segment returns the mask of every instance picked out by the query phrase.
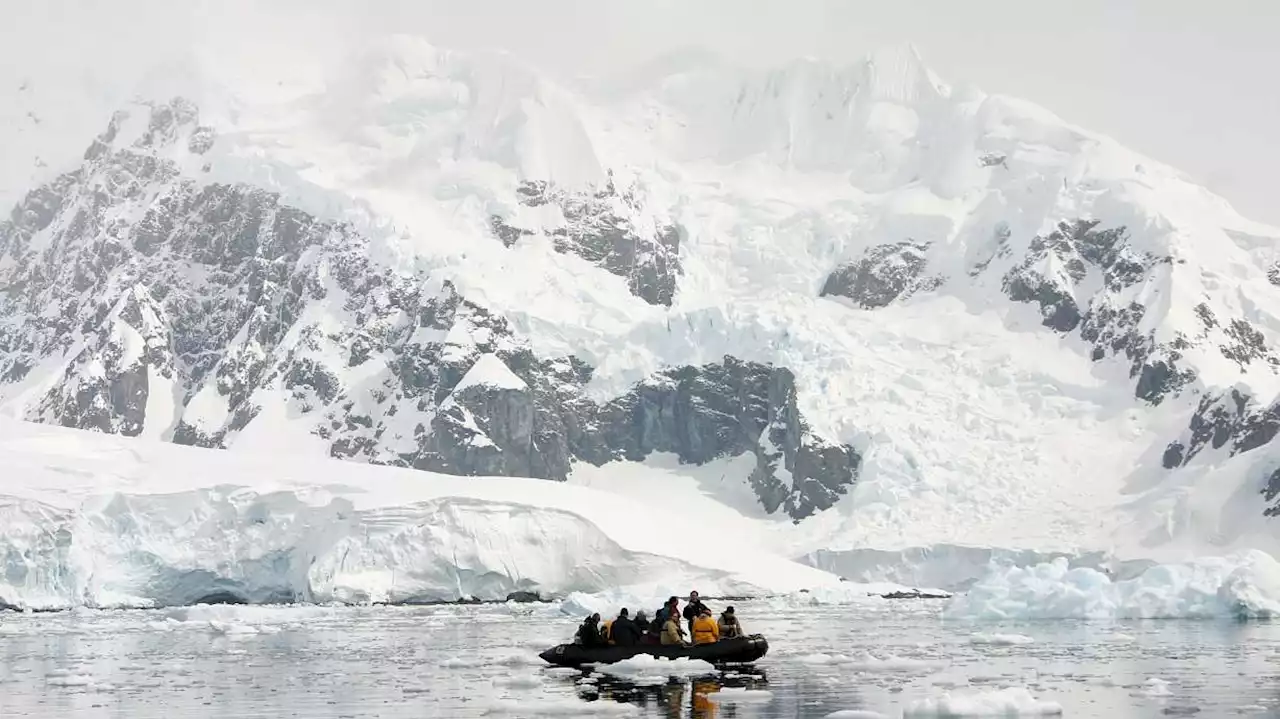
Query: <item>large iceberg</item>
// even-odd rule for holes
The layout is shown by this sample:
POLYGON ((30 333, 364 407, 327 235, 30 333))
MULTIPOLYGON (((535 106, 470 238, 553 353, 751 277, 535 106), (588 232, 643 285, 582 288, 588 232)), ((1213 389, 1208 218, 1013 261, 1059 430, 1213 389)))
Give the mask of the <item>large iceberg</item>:
POLYGON ((1258 550, 1247 550, 1221 557, 1204 557, 1185 562, 1153 565, 1134 578, 1117 580, 1102 571, 1085 567, 1070 568, 1065 558, 1026 567, 1009 566, 996 568, 962 595, 955 596, 945 609, 948 617, 974 619, 1012 619, 1245 618, 1280 617, 1280 563, 1270 554, 1258 550))
POLYGON ((628 497, 626 511, 617 511, 618 495, 580 486, 533 479, 459 477, 336 461, 198 449, 4 420, 0 428, 0 457, 7 478, 0 490, 0 606, 41 608, 184 605, 203 601, 420 602, 470 598, 502 600, 515 591, 557 596, 625 587, 701 588, 704 593, 770 593, 839 585, 837 576, 762 552, 703 555, 711 536, 732 542, 737 528, 706 526, 696 505, 671 508, 628 497))

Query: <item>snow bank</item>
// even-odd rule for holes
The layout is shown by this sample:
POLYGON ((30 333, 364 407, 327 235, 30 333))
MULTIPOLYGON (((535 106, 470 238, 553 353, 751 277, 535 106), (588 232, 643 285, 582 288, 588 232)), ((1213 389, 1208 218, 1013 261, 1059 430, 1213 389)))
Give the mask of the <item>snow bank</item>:
MULTIPOLYGON (((633 511, 618 514, 614 494, 579 486, 533 479, 459 477, 327 460, 198 449, 0 419, 0 461, 7 478, 0 490, 0 604, 36 608, 186 605, 228 598, 249 603, 451 601, 465 596, 497 601, 518 590, 553 596, 633 586, 682 595, 697 587, 705 593, 766 594, 840 583, 835 576, 775 555, 723 556, 705 553, 683 536, 653 531, 651 517, 661 514, 678 526, 706 524, 697 503, 647 508, 641 499, 632 500, 633 511)), ((251 626, 257 622, 213 616, 214 620, 251 626)), ((732 545, 738 527, 728 527, 721 538, 732 545)))
POLYGON ((600 672, 614 676, 631 679, 639 677, 673 677, 684 678, 718 674, 716 668, 708 662, 702 660, 682 658, 668 660, 645 655, 638 655, 634 657, 598 667, 600 672))
POLYGON ((1061 715, 1063 710, 1059 704, 1035 699, 1027 689, 1018 687, 989 691, 957 694, 945 693, 939 697, 913 701, 904 711, 904 717, 955 717, 978 716, 1036 716, 1061 715))
POLYGON ((1280 564, 1271 555, 1254 549, 1222 557, 1201 558, 1184 563, 1155 565, 1133 579, 1114 581, 1101 571, 1085 568, 1069 569, 1065 559, 1028 567, 1009 567, 997 569, 966 592, 949 601, 944 615, 954 618, 983 619, 1029 618, 1040 619, 1082 618, 1092 619, 1139 618, 1210 618, 1225 617, 1254 618, 1280 616, 1280 564))
POLYGON ((976 633, 970 636, 970 643, 981 645, 1008 646, 1024 645, 1033 643, 1034 639, 1028 636, 1020 634, 976 633))

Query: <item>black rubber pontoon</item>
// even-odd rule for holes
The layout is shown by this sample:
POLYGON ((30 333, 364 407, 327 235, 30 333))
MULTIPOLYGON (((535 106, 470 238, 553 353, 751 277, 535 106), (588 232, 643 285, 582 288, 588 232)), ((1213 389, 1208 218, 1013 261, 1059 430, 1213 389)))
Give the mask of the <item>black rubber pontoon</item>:
POLYGON ((755 635, 723 640, 717 642, 686 647, 673 645, 668 646, 652 645, 587 647, 575 644, 562 644, 551 648, 538 655, 545 661, 556 666, 575 667, 589 663, 609 664, 643 654, 661 658, 687 658, 703 660, 713 664, 753 662, 763 657, 768 651, 768 642, 762 635, 755 635))

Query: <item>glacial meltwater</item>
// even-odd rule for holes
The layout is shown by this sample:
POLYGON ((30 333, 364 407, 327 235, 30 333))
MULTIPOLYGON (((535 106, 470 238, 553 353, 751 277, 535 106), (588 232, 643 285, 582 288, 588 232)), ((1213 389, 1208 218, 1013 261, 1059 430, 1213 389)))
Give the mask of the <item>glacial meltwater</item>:
POLYGON ((554 603, 425 607, 229 606, 26 614, 0 612, 0 717, 195 719, 201 717, 477 717, 481 716, 800 717, 872 717, 1060 714, 1067 717, 1280 716, 1280 623, 1217 621, 1030 622, 974 623, 943 619, 939 601, 888 600, 851 606, 797 606, 794 601, 734 601, 746 631, 766 634, 771 652, 754 666, 719 672, 693 666, 652 662, 580 671, 546 666, 536 652, 570 637, 580 617, 565 616, 554 603))

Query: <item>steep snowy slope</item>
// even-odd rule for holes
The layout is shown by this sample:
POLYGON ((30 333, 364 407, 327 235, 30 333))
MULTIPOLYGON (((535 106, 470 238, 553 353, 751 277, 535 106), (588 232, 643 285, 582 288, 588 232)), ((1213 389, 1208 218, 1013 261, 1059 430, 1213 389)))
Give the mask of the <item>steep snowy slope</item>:
MULTIPOLYGON (((1165 539, 1128 530, 1135 509, 1150 522, 1162 492, 1204 480, 1233 451, 1242 459, 1274 438, 1280 311, 1280 231, 1251 223, 1173 170, 1023 102, 945 84, 909 49, 878 54, 850 68, 803 60, 765 73, 702 60, 586 87, 559 86, 504 55, 454 53, 396 37, 359 53, 322 82, 270 96, 267 83, 189 67, 158 84, 186 97, 146 95, 92 142, 82 165, 31 191, 0 230, 0 411, 13 417, 205 446, 331 456, 454 474, 572 479, 596 466, 645 481, 659 452, 717 471, 755 497, 761 511, 801 521, 783 539, 795 556, 821 551, 836 568, 866 551, 970 545, 1042 552, 1147 551, 1165 539), (1207 441, 1219 449, 1190 458, 1207 441)), ((1255 487, 1256 536, 1266 536, 1263 467, 1250 465, 1240 485, 1255 487)))

